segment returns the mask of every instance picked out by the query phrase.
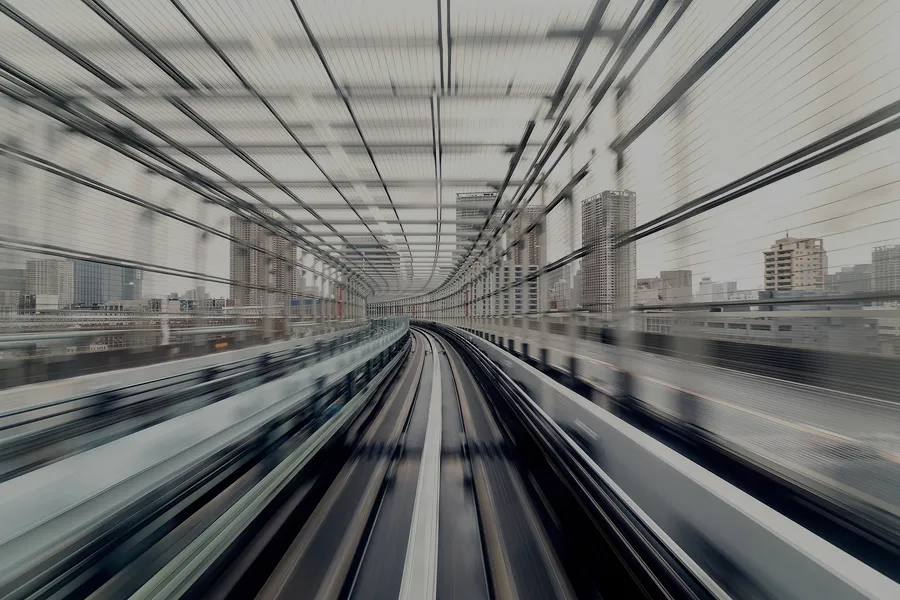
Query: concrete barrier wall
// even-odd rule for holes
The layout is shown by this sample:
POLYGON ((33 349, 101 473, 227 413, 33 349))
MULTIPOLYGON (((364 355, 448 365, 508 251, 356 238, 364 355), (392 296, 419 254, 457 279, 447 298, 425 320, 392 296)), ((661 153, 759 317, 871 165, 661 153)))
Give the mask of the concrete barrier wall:
POLYGON ((841 599, 868 598, 900 598, 899 585, 664 445, 493 344, 467 332, 463 332, 532 397, 551 418, 586 446, 598 467, 616 483, 640 508, 699 564, 736 597, 841 599))

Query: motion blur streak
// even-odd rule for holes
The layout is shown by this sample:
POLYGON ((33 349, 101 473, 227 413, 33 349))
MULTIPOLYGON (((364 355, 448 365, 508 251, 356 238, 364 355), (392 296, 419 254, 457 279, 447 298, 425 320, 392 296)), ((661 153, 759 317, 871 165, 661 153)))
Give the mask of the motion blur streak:
POLYGON ((12 598, 744 598, 900 598, 900 39, 900 4, 886 0, 491 0, 0 0, 0 596, 12 598))

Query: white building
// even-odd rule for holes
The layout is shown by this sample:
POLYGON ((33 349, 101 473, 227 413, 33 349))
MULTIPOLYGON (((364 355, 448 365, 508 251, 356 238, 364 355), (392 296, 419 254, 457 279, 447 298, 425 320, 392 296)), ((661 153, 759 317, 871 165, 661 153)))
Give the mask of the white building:
POLYGON ((872 259, 874 275, 872 281, 873 286, 873 291, 884 292, 893 292, 900 291, 900 245, 892 245, 873 248, 872 259))
POLYGON ((69 305, 73 302, 75 282, 75 267, 74 262, 60 259, 37 259, 26 261, 26 293, 45 296, 49 295, 58 297, 58 304, 56 308, 69 305))

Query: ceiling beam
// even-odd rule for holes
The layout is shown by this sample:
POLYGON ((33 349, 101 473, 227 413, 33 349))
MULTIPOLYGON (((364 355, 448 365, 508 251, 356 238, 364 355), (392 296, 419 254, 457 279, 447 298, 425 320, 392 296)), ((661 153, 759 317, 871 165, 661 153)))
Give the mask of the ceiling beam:
POLYGON ((584 27, 576 37, 577 41, 576 47, 552 97, 548 115, 550 117, 554 116, 556 110, 564 98, 570 84, 584 56, 594 39, 596 32, 599 31, 602 19, 609 4, 609 0, 595 0, 595 3, 584 27))
MULTIPOLYGON (((309 205, 318 210, 335 210, 353 208, 360 210, 368 208, 389 209, 391 205, 383 202, 369 203, 355 203, 348 206, 346 203, 324 203, 308 202, 309 205)), ((445 202, 440 206, 444 210, 469 209, 490 209, 493 204, 489 201, 475 201, 463 203, 445 202)), ((433 202, 422 202, 418 203, 394 203, 398 210, 433 210, 437 205, 433 202)), ((273 203, 269 206, 285 211, 296 210, 304 210, 296 204, 281 204, 273 203)), ((497 210, 501 212, 516 210, 521 210, 521 207, 515 207, 511 204, 503 203, 498 206, 497 210)))
MULTIPOLYGON (((545 33, 510 33, 504 30, 453 33, 453 45, 479 46, 542 45, 549 39, 580 38, 580 29, 560 24, 551 26, 545 33)), ((436 49, 438 38, 419 35, 410 37, 394 36, 371 36, 363 37, 328 35, 318 37, 319 45, 325 48, 379 48, 436 49)), ((203 41, 187 36, 169 36, 165 37, 146 37, 147 41, 158 49, 173 53, 186 52, 208 52, 209 48, 203 41)), ((121 40, 97 38, 84 38, 71 41, 71 46, 82 53, 120 53, 133 51, 131 45, 121 40)), ((249 38, 236 36, 217 36, 216 42, 224 51, 255 52, 259 45, 249 38)), ((270 39, 279 49, 311 50, 312 46, 306 38, 301 36, 275 35, 270 39)), ((595 32, 595 38, 616 38, 623 34, 618 28, 602 28, 595 32)))
MULTIPOLYGON (((546 34, 546 38, 551 39, 568 39, 577 40, 581 39, 585 36, 585 32, 584 28, 576 28, 568 26, 554 26, 549 29, 546 34)), ((613 41, 619 40, 625 35, 626 31, 624 28, 612 28, 598 27, 590 32, 593 39, 608 39, 613 41)))
MULTIPOLYGON (((351 232, 343 231, 339 233, 319 231, 314 231, 307 235, 326 238, 335 237, 359 237, 372 236, 372 233, 367 231, 355 231, 351 232)), ((466 237, 474 237, 478 235, 477 231, 465 232, 441 233, 440 236, 449 238, 466 237)), ((434 238, 437 234, 434 232, 409 232, 404 235, 411 237, 429 237, 434 238)), ((389 235, 403 238, 404 234, 397 232, 384 232, 377 235, 389 235)), ((392 243, 400 243, 398 242, 389 242, 392 243)))
MULTIPOLYGON (((493 150, 505 153, 515 150, 515 143, 481 142, 445 143, 443 149, 454 153, 471 152, 482 150, 493 150)), ((369 148, 380 153, 430 153, 434 150, 432 144, 393 142, 384 143, 370 143, 369 148)), ((250 151, 257 151, 295 153, 302 153, 303 149, 292 143, 279 143, 251 142, 239 144, 241 148, 250 151)), ((348 144, 331 142, 304 143, 306 149, 316 152, 328 152, 331 147, 338 147, 349 153, 366 153, 366 147, 361 144, 348 144)), ((187 143, 181 145, 202 154, 229 154, 229 149, 218 144, 204 143, 195 144, 187 143)), ((174 150, 177 148, 167 145, 158 145, 161 150, 174 150)), ((529 144, 528 148, 537 148, 540 144, 529 144)))
MULTIPOLYGON (((517 100, 545 100, 549 93, 533 86, 520 91, 514 84, 511 89, 507 83, 479 87, 462 85, 455 90, 433 91, 428 87, 382 88, 377 84, 359 81, 350 84, 344 83, 338 88, 348 98, 371 101, 404 99, 429 100, 435 94, 450 101, 517 100)), ((257 99, 253 93, 240 87, 202 86, 191 92, 164 84, 150 85, 120 81, 120 86, 111 92, 98 90, 88 86, 69 86, 61 88, 74 99, 89 100, 101 93, 111 93, 116 99, 137 102, 158 102, 170 97, 189 99, 198 103, 225 100, 257 99)), ((268 100, 290 101, 300 99, 309 99, 322 102, 341 101, 343 97, 337 92, 319 88, 302 88, 299 84, 288 88, 265 88, 257 91, 268 100)))
MULTIPOLYGON (((335 226, 364 224, 371 225, 378 225, 382 223, 396 225, 433 225, 442 224, 472 226, 480 226, 484 223, 484 219, 478 218, 444 219, 439 219, 435 217, 422 219, 409 219, 405 218, 401 219, 395 218, 376 219, 368 218, 363 220, 356 218, 327 218, 328 223, 335 226)), ((293 219, 289 220, 278 220, 285 225, 295 225, 312 226, 321 225, 321 222, 317 220, 299 219, 293 219)), ((503 215, 495 214, 494 216, 498 219, 503 215)), ((432 205, 432 209, 437 208, 437 205, 432 205)), ((379 235, 376 231, 373 235, 379 235)), ((400 232, 394 235, 402 235, 400 232)))
MULTIPOLYGON (((565 39, 579 37, 577 30, 565 25, 553 25, 544 33, 510 33, 504 30, 472 32, 454 31, 452 35, 452 46, 482 46, 486 47, 538 45, 546 44, 548 39, 565 39)), ((324 47, 351 48, 404 48, 433 50, 437 48, 438 38, 429 36, 399 37, 374 36, 368 37, 334 36, 319 37, 319 44, 324 47)), ((313 48, 307 39, 296 36, 277 35, 273 37, 273 41, 280 49, 308 50, 313 48)), ((612 38, 620 36, 622 32, 615 28, 603 28, 594 33, 596 38, 612 38)))
MULTIPOLYGON (((497 190, 503 183, 498 181, 487 181, 483 179, 443 179, 443 186, 472 187, 497 190)), ((419 187, 432 188, 434 184, 434 179, 385 179, 383 183, 389 187, 414 188, 419 187)), ((332 184, 323 180, 283 180, 279 182, 288 187, 297 187, 301 188, 308 187, 326 187, 331 188, 332 184)), ((358 180, 333 180, 334 185, 341 187, 352 187, 357 184, 369 187, 381 188, 382 180, 360 179, 358 180)), ((267 180, 240 180, 236 183, 252 188, 277 187, 267 180)), ((518 187, 525 183, 519 179, 508 183, 506 188, 518 187)), ((212 183, 226 187, 234 187, 229 181, 214 181, 212 183)))

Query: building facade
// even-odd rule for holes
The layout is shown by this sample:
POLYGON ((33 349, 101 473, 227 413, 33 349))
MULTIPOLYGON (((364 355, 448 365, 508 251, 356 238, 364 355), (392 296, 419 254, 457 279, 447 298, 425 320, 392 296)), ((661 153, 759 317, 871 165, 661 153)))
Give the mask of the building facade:
MULTIPOLYGON (((496 192, 480 192, 476 193, 458 193, 456 196, 456 220, 471 220, 482 221, 487 218, 490 213, 490 206, 496 199, 496 192)), ((456 225, 457 232, 476 232, 480 229, 481 223, 465 223, 456 225)), ((464 241, 469 238, 464 238, 463 243, 464 241)))
POLYGON ((598 312, 610 312, 619 304, 630 306, 634 304, 636 276, 636 256, 634 243, 617 250, 614 245, 616 236, 636 227, 636 194, 630 191, 605 191, 600 194, 587 199, 582 203, 582 243, 591 247, 590 251, 582 260, 582 306, 588 310, 598 312))
POLYGON ((677 270, 661 271, 660 276, 662 297, 666 303, 688 303, 693 301, 693 274, 691 270, 683 270, 677 270))
POLYGON ((731 294, 737 292, 737 281, 730 281, 728 282, 713 282, 712 287, 713 301, 726 301, 730 299, 731 294))
POLYGON ((25 277, 26 281, 26 292, 30 295, 37 295, 58 296, 60 307, 67 306, 73 303, 75 283, 75 262, 61 259, 36 259, 26 261, 25 277))
POLYGON ((787 236, 776 241, 764 254, 764 273, 765 289, 776 291, 811 290, 825 291, 825 273, 827 269, 827 259, 822 239, 818 238, 795 238, 787 236))
POLYGON ((872 254, 873 280, 872 279, 873 291, 882 292, 895 292, 900 291, 900 245, 893 245, 889 246, 883 246, 874 248, 872 254))
POLYGON ((74 304, 88 306, 126 301, 140 300, 140 282, 139 273, 136 269, 114 265, 91 262, 77 259, 74 263, 74 289, 73 300, 74 304))
POLYGON ((825 274, 826 286, 826 290, 838 292, 844 294, 865 293, 873 291, 873 264, 858 264, 850 267, 843 267, 841 270, 829 275, 825 274))
MULTIPOLYGON (((245 244, 271 249, 276 255, 285 257, 291 263, 296 262, 295 247, 286 240, 270 234, 264 228, 241 217, 230 217, 230 234, 242 243, 231 241, 230 246, 230 279, 239 283, 230 285, 230 295, 237 307, 258 306, 266 305, 266 289, 287 290, 289 294, 293 294, 297 283, 297 270, 292 266, 285 270, 284 260, 277 259, 258 250, 248 248, 245 244)), ((277 307, 285 304, 284 292, 273 292, 272 304, 277 307)))

